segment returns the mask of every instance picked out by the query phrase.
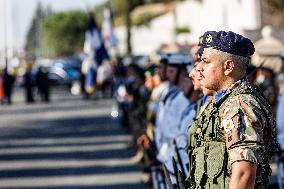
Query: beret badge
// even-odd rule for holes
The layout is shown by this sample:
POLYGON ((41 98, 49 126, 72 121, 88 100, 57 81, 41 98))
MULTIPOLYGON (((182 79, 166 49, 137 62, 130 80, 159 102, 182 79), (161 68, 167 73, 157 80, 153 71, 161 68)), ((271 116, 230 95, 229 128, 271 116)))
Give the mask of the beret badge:
POLYGON ((211 34, 208 34, 206 37, 206 43, 208 44, 212 42, 213 38, 211 34))
POLYGON ((199 41, 199 45, 201 46, 203 42, 203 36, 200 36, 199 41))

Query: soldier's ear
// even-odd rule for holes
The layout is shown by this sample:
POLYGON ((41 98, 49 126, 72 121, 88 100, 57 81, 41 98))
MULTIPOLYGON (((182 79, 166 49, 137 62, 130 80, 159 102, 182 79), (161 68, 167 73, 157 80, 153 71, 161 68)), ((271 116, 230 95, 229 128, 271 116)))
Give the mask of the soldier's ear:
POLYGON ((226 60, 224 63, 224 73, 226 76, 230 75, 233 71, 235 67, 235 62, 232 60, 226 60))

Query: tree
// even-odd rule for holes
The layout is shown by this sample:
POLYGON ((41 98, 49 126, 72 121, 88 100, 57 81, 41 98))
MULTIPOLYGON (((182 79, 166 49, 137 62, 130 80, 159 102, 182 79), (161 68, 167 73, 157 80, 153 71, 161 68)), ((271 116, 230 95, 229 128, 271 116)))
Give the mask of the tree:
POLYGON ((133 7, 131 0, 130 2, 125 4, 126 8, 125 20, 127 33, 126 43, 127 45, 127 54, 129 54, 129 56, 132 52, 131 37, 131 26, 132 26, 130 14, 134 6, 133 7))
MULTIPOLYGON (((100 5, 95 8, 96 16, 98 18, 97 22, 101 24, 103 7, 107 5, 111 8, 113 14, 114 20, 114 24, 117 25, 125 25, 126 27, 126 36, 127 54, 131 54, 132 50, 131 43, 131 29, 132 25, 133 25, 133 20, 131 20, 130 13, 137 7, 141 5, 155 3, 169 3, 178 0, 109 0, 103 4, 100 5)), ((153 15, 145 15, 145 17, 143 17, 141 21, 143 24, 147 24, 153 17, 153 15)), ((139 25, 136 21, 134 24, 139 25)))
MULTIPOLYGON (((100 6, 96 7, 96 16, 97 18, 102 18, 102 13, 104 5, 105 6, 109 6, 112 11, 113 15, 113 16, 116 20, 120 20, 126 27, 126 38, 127 50, 127 54, 131 54, 132 50, 131 41, 131 27, 132 25, 130 15, 131 11, 136 7, 142 4, 144 4, 144 0, 109 0, 104 4, 103 4, 100 6)), ((101 23, 101 19, 99 19, 97 23, 101 23)))
POLYGON ((263 0, 265 1, 260 1, 262 10, 261 9, 262 17, 262 25, 270 25, 280 27, 278 26, 283 27, 284 25, 284 18, 283 20, 284 14, 284 0, 263 0))
POLYGON ((40 56, 42 52, 41 40, 42 34, 41 23, 45 17, 52 13, 50 7, 44 8, 43 8, 41 3, 38 3, 36 10, 34 15, 29 29, 27 34, 26 39, 25 50, 29 56, 30 57, 33 59, 36 57, 40 56))
POLYGON ((283 11, 284 9, 284 0, 265 0, 266 4, 273 10, 278 11, 283 11))
POLYGON ((87 14, 82 11, 70 11, 66 12, 62 12, 51 15, 45 18, 43 22, 43 41, 44 47, 50 49, 48 56, 66 56, 74 54, 74 53, 82 51, 85 36, 85 32, 87 28, 87 14))

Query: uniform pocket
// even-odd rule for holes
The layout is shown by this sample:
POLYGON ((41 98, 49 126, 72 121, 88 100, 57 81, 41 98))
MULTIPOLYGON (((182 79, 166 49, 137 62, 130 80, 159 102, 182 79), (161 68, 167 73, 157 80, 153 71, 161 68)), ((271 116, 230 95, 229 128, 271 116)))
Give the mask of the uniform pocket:
POLYGON ((225 151, 226 150, 225 143, 221 142, 218 142, 212 141, 207 143, 208 150, 207 163, 207 173, 208 177, 210 180, 214 180, 216 178, 221 174, 224 167, 225 151))
POLYGON ((200 185, 204 174, 205 172, 205 147, 199 147, 194 149, 195 153, 194 152, 195 156, 195 163, 196 161, 195 165, 196 165, 194 174, 196 185, 200 185))

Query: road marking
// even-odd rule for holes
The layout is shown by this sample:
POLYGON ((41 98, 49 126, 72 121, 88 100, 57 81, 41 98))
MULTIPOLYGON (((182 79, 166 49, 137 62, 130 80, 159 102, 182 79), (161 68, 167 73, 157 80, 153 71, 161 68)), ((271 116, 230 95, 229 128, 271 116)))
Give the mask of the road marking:
POLYGON ((112 159, 108 159, 98 160, 100 159, 92 160, 40 160, 26 160, 0 161, 0 169, 6 171, 10 170, 31 169, 49 169, 70 168, 81 168, 99 166, 109 167, 134 165, 136 163, 130 158, 110 158, 112 159))
POLYGON ((44 154, 55 153, 59 154, 66 153, 70 153, 89 152, 93 152, 104 151, 109 150, 107 151, 116 150, 125 149, 129 146, 125 143, 115 143, 117 144, 113 144, 93 145, 84 145, 86 146, 80 145, 72 145, 62 146, 42 147, 38 147, 18 148, 14 148, 0 149, 0 154, 3 155, 11 155, 30 154, 44 154))
POLYGON ((132 139, 131 135, 118 135, 116 136, 110 136, 82 137, 70 137, 50 138, 43 138, 29 139, 25 139, 9 140, 5 139, 0 140, 0 147, 9 145, 10 146, 17 145, 15 146, 35 145, 48 145, 67 144, 78 144, 93 143, 112 142, 116 143, 117 142, 128 142, 132 139))
POLYGON ((125 173, 121 173, 101 174, 91 175, 69 176, 60 176, 42 177, 20 178, 9 179, 5 178, 6 179, 0 179, 0 187, 4 188, 13 187, 39 187, 70 186, 74 185, 87 186, 95 186, 93 185, 100 186, 105 186, 123 184, 130 184, 141 183, 143 176, 144 175, 140 172, 129 172, 125 173))

